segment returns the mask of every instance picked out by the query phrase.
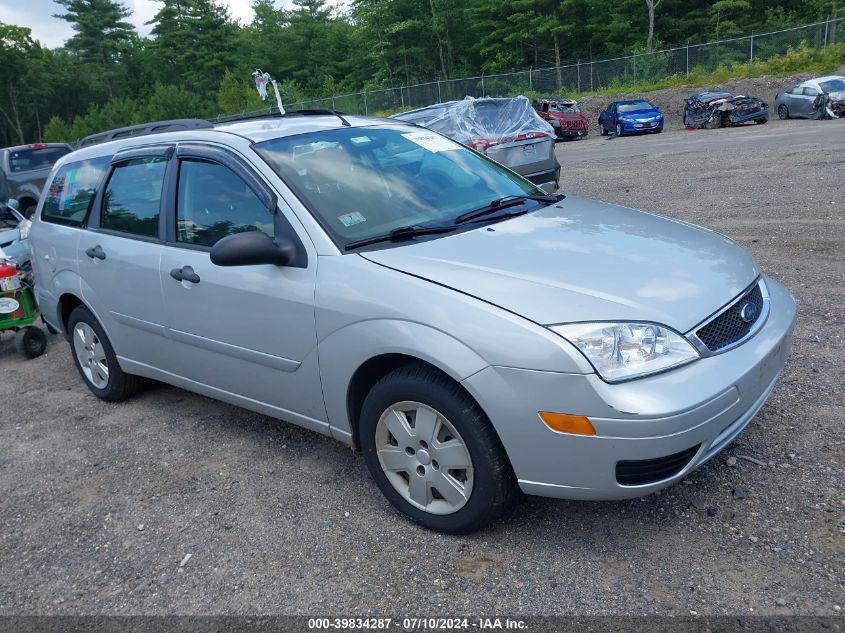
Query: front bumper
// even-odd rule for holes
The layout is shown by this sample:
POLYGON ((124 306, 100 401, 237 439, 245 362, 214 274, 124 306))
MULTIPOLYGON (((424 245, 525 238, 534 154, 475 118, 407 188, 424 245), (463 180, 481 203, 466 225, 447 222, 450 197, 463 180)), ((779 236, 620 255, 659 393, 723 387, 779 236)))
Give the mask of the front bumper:
POLYGON ((623 133, 653 132, 663 129, 664 122, 663 120, 655 122, 643 123, 622 122, 621 125, 623 133))
POLYGON ((771 311, 764 326, 747 342, 727 352, 702 359, 679 368, 649 377, 618 384, 605 383, 595 374, 568 374, 491 366, 462 381, 487 413, 502 440, 523 492, 542 496, 585 499, 620 499, 644 495, 672 484, 717 454, 747 426, 771 394, 790 348, 795 317, 795 302, 787 290, 768 278, 771 311), (638 486, 619 483, 618 463, 655 461, 683 453, 683 462, 668 475, 638 486), (538 410, 586 415, 592 422, 598 435, 582 436, 553 432, 538 418, 538 410))

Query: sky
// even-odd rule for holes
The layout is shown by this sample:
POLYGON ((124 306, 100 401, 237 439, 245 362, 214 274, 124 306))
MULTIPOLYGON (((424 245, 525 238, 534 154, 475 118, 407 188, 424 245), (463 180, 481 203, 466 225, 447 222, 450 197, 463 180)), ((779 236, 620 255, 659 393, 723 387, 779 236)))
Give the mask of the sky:
MULTIPOLYGON (((56 13, 60 13, 61 7, 52 0, 0 0, 0 22, 29 27, 32 31, 33 38, 51 48, 60 46, 73 34, 70 23, 51 17, 56 13)), ((151 27, 144 23, 150 21, 161 6, 159 2, 152 0, 121 0, 123 4, 133 12, 130 21, 134 24, 141 35, 148 35, 151 27)), ((219 0, 220 3, 228 7, 230 15, 242 23, 250 23, 254 14, 251 8, 252 0, 219 0)), ((290 4, 290 0, 277 0, 277 6, 286 6, 290 4)))

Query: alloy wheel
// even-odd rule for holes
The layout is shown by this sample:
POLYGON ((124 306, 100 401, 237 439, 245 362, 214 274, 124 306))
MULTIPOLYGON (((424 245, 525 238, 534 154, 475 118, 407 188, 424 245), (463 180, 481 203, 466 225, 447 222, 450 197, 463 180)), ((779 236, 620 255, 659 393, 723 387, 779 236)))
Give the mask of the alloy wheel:
POLYGON ((78 322, 74 328, 72 340, 77 360, 86 379, 97 389, 105 389, 109 380, 109 371, 105 348, 93 328, 85 322, 78 322))
POLYGON ((780 119, 785 120, 789 118, 789 114, 787 106, 783 104, 781 104, 778 108, 778 115, 780 119))
POLYGON ((436 410, 422 403, 413 401, 402 401, 394 404, 386 409, 379 418, 375 431, 375 446, 380 466, 394 489, 410 504, 428 513, 442 515, 451 514, 461 509, 469 500, 473 486, 473 465, 466 443, 448 419, 436 410))

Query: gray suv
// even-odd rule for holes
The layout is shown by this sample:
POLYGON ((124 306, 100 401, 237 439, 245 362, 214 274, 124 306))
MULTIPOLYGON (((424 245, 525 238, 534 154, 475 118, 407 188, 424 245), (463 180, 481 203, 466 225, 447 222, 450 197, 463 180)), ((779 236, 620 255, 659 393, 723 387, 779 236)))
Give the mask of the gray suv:
POLYGON ((550 195, 492 160, 435 133, 395 121, 314 112, 112 142, 77 150, 57 163, 31 231, 37 296, 46 321, 66 334, 77 367, 87 387, 98 397, 114 402, 132 395, 146 378, 158 380, 314 430, 360 449, 377 485, 394 506, 417 523, 444 532, 465 533, 485 526, 511 508, 521 493, 576 499, 616 499, 640 496, 671 485, 717 454, 747 426, 772 391, 790 348, 796 305, 786 288, 764 276, 752 258, 734 242, 711 231, 655 215, 572 196, 550 195))

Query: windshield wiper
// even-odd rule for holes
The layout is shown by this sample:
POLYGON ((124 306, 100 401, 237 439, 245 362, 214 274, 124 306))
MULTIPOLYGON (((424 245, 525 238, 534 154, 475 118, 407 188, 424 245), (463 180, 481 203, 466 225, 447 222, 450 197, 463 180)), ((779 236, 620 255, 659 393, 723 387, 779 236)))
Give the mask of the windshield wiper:
POLYGON ((361 247, 383 242, 392 241, 398 241, 420 236, 451 232, 455 231, 457 227, 452 225, 426 227, 422 226, 406 226, 397 228, 387 233, 371 237, 353 241, 345 245, 345 250, 352 250, 361 247))
POLYGON ((464 223, 486 215, 494 213, 502 209, 518 205, 527 200, 532 200, 552 204, 560 201, 564 199, 566 195, 560 194, 550 194, 548 195, 526 195, 506 196, 492 201, 487 205, 478 209, 459 215, 455 219, 456 224, 464 223))

